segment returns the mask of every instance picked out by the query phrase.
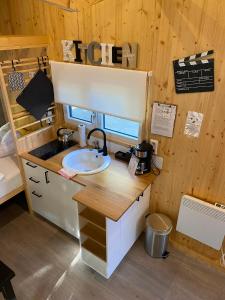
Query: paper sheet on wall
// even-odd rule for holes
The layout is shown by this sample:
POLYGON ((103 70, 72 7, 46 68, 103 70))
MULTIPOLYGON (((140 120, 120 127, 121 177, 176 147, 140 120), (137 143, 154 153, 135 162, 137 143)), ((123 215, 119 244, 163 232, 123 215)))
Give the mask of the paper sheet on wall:
POLYGON ((153 106, 152 116, 151 127, 151 133, 159 135, 168 137, 172 137, 173 135, 175 116, 176 118, 176 107, 175 105, 171 105, 158 103, 154 103, 153 106))
POLYGON ((184 134, 193 137, 199 137, 201 126, 203 118, 203 114, 201 113, 190 111, 189 111, 187 115, 186 123, 185 125, 184 134))

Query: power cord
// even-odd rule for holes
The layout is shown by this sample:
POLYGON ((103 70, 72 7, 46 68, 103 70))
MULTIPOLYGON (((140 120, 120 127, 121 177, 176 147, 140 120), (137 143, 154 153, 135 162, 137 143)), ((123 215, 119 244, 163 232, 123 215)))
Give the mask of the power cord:
POLYGON ((160 170, 155 164, 153 161, 153 158, 151 161, 151 165, 153 165, 154 169, 151 170, 151 174, 152 172, 155 176, 159 176, 161 171, 160 170), (155 171, 156 169, 156 173, 155 171))

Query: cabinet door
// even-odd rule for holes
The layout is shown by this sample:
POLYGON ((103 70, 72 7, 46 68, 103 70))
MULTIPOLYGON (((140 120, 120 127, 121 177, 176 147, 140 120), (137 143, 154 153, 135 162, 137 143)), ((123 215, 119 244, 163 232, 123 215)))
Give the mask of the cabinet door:
POLYGON ((151 186, 150 186, 144 191, 143 196, 140 196, 139 199, 137 209, 137 228, 136 230, 138 234, 138 237, 143 230, 144 230, 145 226, 145 218, 146 216, 149 212, 150 194, 151 186))
POLYGON ((32 203, 32 209, 39 214, 51 222, 55 224, 63 229, 72 235, 78 237, 78 220, 77 203, 71 197, 83 187, 76 183, 66 179, 59 175, 44 168, 23 159, 24 170, 25 170, 26 179, 30 194, 32 203))
POLYGON ((144 191, 143 196, 139 197, 121 218, 121 226, 122 250, 125 255, 137 239, 145 227, 145 217, 148 212, 150 197, 150 186, 144 191))
POLYGON ((136 240, 138 236, 137 229, 137 217, 138 203, 136 200, 133 204, 126 212, 122 217, 121 220, 121 236, 122 240, 121 241, 122 247, 122 251, 124 254, 125 255, 131 247, 136 240))
POLYGON ((44 169, 41 167, 33 163, 26 160, 23 160, 23 165, 25 173, 26 181, 27 186, 29 191, 32 204, 32 210, 45 217, 45 184, 44 169))
POLYGON ((47 182, 45 186, 45 200, 47 203, 45 207, 46 211, 46 218, 72 235, 78 237, 78 214, 77 203, 72 198, 76 192, 77 192, 83 187, 76 183, 66 179, 59 175, 49 171, 46 175, 47 179, 47 182))
POLYGON ((37 213, 44 217, 45 217, 45 201, 44 194, 42 190, 38 188, 31 188, 29 189, 32 205, 32 210, 37 213))

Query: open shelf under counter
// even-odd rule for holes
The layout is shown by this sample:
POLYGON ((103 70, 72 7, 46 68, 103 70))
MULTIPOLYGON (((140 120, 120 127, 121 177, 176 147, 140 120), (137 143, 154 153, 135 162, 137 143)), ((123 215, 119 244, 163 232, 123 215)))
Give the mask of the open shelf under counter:
POLYGON ((97 243, 101 246, 105 248, 106 246, 106 231, 97 226, 93 224, 88 222, 80 231, 80 233, 84 235, 97 243))
MULTIPOLYGON (((76 200, 78 192, 74 198, 78 203, 79 226, 81 253, 81 258, 84 263, 106 278, 109 278, 143 231, 145 227, 145 217, 149 212, 149 205, 151 186, 149 185, 143 192, 143 196, 140 196, 125 212, 117 221, 107 215, 102 214, 102 210, 98 211, 93 209, 91 205, 89 208, 84 200, 84 202, 76 200)), ((86 190, 87 196, 88 198, 88 193, 86 190)), ((90 199, 91 204, 91 196, 90 199)))
POLYGON ((91 223, 100 228, 103 230, 106 230, 106 222, 105 217, 91 209, 87 208, 84 209, 84 210, 79 213, 79 216, 85 219, 90 223, 91 223))
POLYGON ((81 246, 99 258, 106 262, 106 248, 102 246, 91 239, 89 238, 83 242, 81 246))

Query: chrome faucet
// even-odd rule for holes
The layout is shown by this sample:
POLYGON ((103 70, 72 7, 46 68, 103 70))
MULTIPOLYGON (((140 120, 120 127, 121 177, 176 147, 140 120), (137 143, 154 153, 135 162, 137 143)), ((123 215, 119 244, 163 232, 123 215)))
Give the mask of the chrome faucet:
POLYGON ((105 130, 103 130, 99 128, 95 128, 91 130, 88 134, 87 139, 89 140, 92 133, 96 131, 98 131, 102 132, 104 140, 103 148, 98 150, 99 153, 103 153, 103 156, 107 156, 108 155, 107 151, 106 140, 106 135, 104 131, 105 130))

